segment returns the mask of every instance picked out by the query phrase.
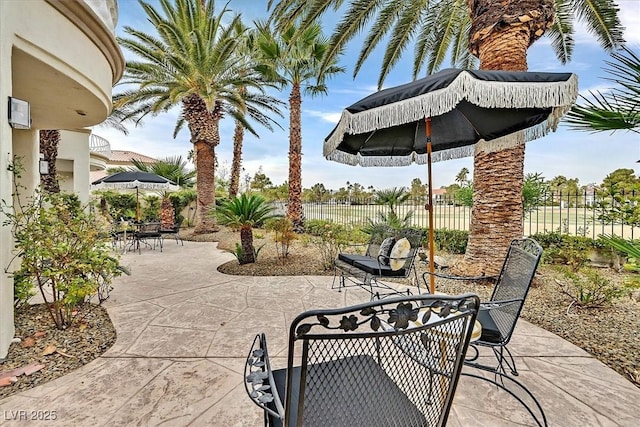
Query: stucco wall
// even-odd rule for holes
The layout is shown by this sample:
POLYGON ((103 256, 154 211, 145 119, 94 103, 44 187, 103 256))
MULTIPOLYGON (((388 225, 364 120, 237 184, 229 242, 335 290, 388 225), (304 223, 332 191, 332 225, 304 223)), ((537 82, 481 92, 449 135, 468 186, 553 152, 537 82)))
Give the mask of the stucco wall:
MULTIPOLYGON (((31 188, 38 180, 38 152, 37 141, 38 129, 79 129, 101 123, 107 116, 111 107, 111 92, 113 84, 121 77, 124 61, 113 34, 113 27, 117 19, 117 5, 114 0, 108 0, 105 7, 99 7, 99 16, 93 9, 101 2, 80 0, 32 0, 24 1, 0 0, 0 198, 11 204, 12 176, 8 168, 14 154, 23 156, 26 169, 24 181, 31 188), (28 101, 31 106, 32 130, 13 130, 7 123, 7 97, 15 97, 28 101)), ((0 360, 5 356, 14 333, 13 318, 13 280, 7 275, 0 273, 0 360)), ((85 156, 73 155, 74 190, 86 199, 88 195, 88 135, 83 133, 85 156), (76 179, 85 179, 85 183, 76 185, 76 179)), ((9 227, 1 227, 0 236, 0 272, 5 269, 12 257, 12 237, 9 227)), ((79 135, 69 136, 72 146, 80 144, 79 135)), ((63 142, 62 151, 67 150, 63 142)))
POLYGON ((58 163, 62 166, 58 169, 63 173, 61 187, 65 191, 76 193, 82 202, 88 202, 90 184, 89 177, 89 144, 90 130, 66 131, 61 131, 61 138, 58 153, 58 163))

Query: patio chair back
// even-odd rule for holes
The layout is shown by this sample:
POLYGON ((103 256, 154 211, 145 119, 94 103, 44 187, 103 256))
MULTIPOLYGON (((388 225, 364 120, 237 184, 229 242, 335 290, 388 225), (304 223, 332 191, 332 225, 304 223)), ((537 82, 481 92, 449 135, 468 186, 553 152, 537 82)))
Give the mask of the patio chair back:
POLYGON ((528 238, 514 239, 511 243, 488 304, 497 303, 485 312, 495 324, 500 334, 494 344, 506 345, 510 340, 523 307, 543 251, 541 247, 535 240, 528 238))
POLYGON ((247 391, 254 402, 265 409, 265 424, 294 426, 403 426, 444 425, 447 419, 479 306, 479 299, 474 293, 460 296, 417 295, 390 298, 340 309, 313 310, 299 315, 292 323, 289 334, 288 361, 286 369, 271 372, 264 334, 257 337, 247 362, 247 391))
POLYGON ((413 279, 413 283, 420 289, 415 264, 415 258, 424 236, 424 230, 408 228, 397 229, 387 226, 375 226, 372 231, 364 255, 348 252, 340 252, 334 263, 334 277, 332 288, 336 288, 340 291, 345 288, 357 285, 371 294, 372 299, 393 295, 411 293, 387 286, 382 280, 391 279, 413 279), (408 253, 400 255, 394 255, 392 249, 396 247, 396 241, 399 246, 404 237, 409 243, 408 253), (388 237, 392 244, 383 255, 380 250, 381 245, 388 237), (337 284, 335 279, 339 279, 337 284))

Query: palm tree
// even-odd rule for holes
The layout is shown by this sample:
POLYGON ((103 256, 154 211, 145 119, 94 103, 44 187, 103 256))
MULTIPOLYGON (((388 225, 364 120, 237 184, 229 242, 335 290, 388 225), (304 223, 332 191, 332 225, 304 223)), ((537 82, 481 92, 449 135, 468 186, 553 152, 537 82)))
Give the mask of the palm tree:
MULTIPOLYGON (((267 115, 262 111, 274 113, 279 117, 284 117, 279 107, 285 104, 274 97, 262 94, 249 93, 246 87, 239 87, 239 94, 245 102, 235 114, 248 117, 270 130, 273 131, 272 123, 281 128, 281 127, 271 116, 267 115)), ((243 121, 236 119, 233 137, 233 155, 229 188, 229 199, 237 195, 239 187, 245 129, 250 131, 254 136, 258 137, 257 133, 243 121)), ((242 62, 245 68, 249 69, 256 66, 255 59, 256 55, 255 46, 255 31, 251 31, 239 20, 235 29, 239 41, 237 51, 238 61, 242 62)))
POLYGON ((194 185, 194 179, 196 175, 196 171, 187 169, 188 162, 181 157, 183 156, 170 156, 149 164, 136 159, 131 159, 131 161, 133 168, 143 172, 150 172, 168 179, 181 187, 188 188, 192 188, 194 185))
POLYGON ((48 168, 48 173, 41 175, 41 180, 44 190, 49 193, 60 193, 60 188, 59 183, 57 178, 56 163, 58 152, 58 147, 60 140, 60 130, 39 130, 39 140, 40 152, 44 157, 47 162, 48 168))
POLYGON ((276 217, 273 213, 274 208, 269 205, 262 196, 253 194, 249 195, 245 193, 228 201, 224 201, 221 205, 216 207, 216 214, 220 223, 240 230, 241 249, 237 255, 240 264, 254 263, 256 259, 256 252, 253 243, 253 226, 262 224, 269 219, 276 217))
POLYGON ((375 204, 383 204, 388 206, 392 215, 396 215, 395 208, 397 206, 408 200, 411 195, 405 187, 394 187, 392 188, 379 190, 375 192, 375 204))
POLYGON ((207 214, 215 204, 215 147, 220 143, 219 124, 225 111, 244 122, 244 118, 239 114, 244 104, 239 88, 244 87, 262 91, 264 83, 255 72, 248 72, 237 60, 236 51, 239 42, 234 31, 240 20, 239 16, 228 17, 229 10, 225 7, 216 15, 213 0, 159 0, 162 14, 144 1, 139 2, 158 35, 147 34, 130 27, 125 27, 123 31, 131 37, 118 38, 120 45, 141 59, 127 62, 122 84, 135 86, 117 95, 118 105, 131 107, 134 113, 155 115, 179 106, 181 110, 174 133, 174 138, 186 122, 189 130, 195 153, 197 195, 196 234, 217 231, 215 217, 207 214))
POLYGON ((614 61, 605 61, 610 68, 604 69, 611 77, 606 79, 618 86, 610 92, 604 94, 600 92, 592 93, 593 101, 583 97, 584 104, 575 106, 567 115, 567 121, 573 129, 587 131, 608 131, 625 130, 640 133, 640 57, 630 49, 625 47, 622 52, 616 52, 611 55, 614 61))
POLYGON ((320 66, 325 59, 329 41, 322 35, 321 28, 317 23, 313 23, 301 32, 294 24, 287 25, 282 31, 274 32, 267 24, 258 22, 256 26, 259 32, 257 43, 260 59, 260 71, 271 81, 277 82, 283 87, 291 86, 289 98, 290 119, 289 128, 289 195, 287 209, 287 215, 297 232, 301 232, 303 227, 302 194, 301 172, 302 160, 301 113, 302 96, 301 91, 313 96, 326 93, 327 89, 325 82, 327 77, 343 71, 341 67, 336 66, 339 54, 329 61, 322 74, 320 66))
MULTIPOLYGON (((527 71, 527 49, 546 32, 549 36, 556 56, 564 63, 570 60, 573 49, 574 20, 584 22, 605 49, 610 50, 623 44, 623 30, 618 17, 618 8, 613 0, 443 0, 383 0, 373 1, 351 0, 269 0, 268 7, 274 6, 272 18, 282 27, 297 19, 302 19, 301 27, 306 28, 327 11, 344 6, 344 15, 334 30, 325 62, 329 60, 364 29, 369 28, 354 70, 354 76, 360 71, 364 62, 383 40, 387 43, 378 80, 379 87, 411 43, 414 51, 413 72, 414 79, 426 68, 427 74, 437 70, 449 55, 453 66, 471 68, 479 60, 481 69, 519 71, 527 71)), ((477 152, 474 158, 474 183, 473 208, 469 241, 464 260, 459 265, 460 272, 471 275, 498 273, 510 240, 523 234, 523 214, 521 190, 523 186, 524 144, 514 148, 492 153, 477 152)))

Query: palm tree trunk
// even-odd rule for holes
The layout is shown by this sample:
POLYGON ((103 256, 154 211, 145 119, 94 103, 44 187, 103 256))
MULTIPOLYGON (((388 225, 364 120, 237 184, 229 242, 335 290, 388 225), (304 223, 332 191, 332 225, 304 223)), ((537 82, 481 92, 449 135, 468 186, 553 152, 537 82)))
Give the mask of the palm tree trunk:
POLYGON ((290 112, 290 127, 289 176, 289 197, 287 211, 287 216, 292 222, 295 232, 303 232, 302 186, 301 183, 302 140, 301 142, 301 102, 300 83, 293 83, 292 90, 289 98, 290 112))
MULTIPOLYGON (((457 273, 467 275, 496 275, 501 268, 510 240, 524 235, 522 194, 525 147, 521 146, 492 153, 476 151, 474 158, 474 170, 473 183, 474 187, 472 215, 468 244, 464 259, 456 267, 457 273)), ((514 0, 499 2, 488 0, 469 0, 472 21, 470 50, 481 59, 481 69, 519 71, 527 71, 526 50, 553 22, 554 9, 553 0, 514 0)))
POLYGON ((58 152, 58 147, 60 139, 60 130, 39 130, 40 150, 48 164, 48 174, 41 175, 41 181, 46 192, 51 193, 59 193, 60 191, 59 183, 57 178, 56 163, 58 152))
POLYGON ((232 198, 236 196, 238 192, 240 178, 244 132, 244 126, 238 121, 236 120, 233 139, 234 143, 233 156, 231 172, 231 177, 229 187, 229 198, 232 198))
POLYGON ((240 235, 242 251, 242 256, 239 262, 240 264, 255 263, 255 252, 253 244, 253 240, 252 227, 250 226, 240 228, 240 235))
POLYGON ((196 182, 197 200, 196 217, 194 233, 199 234, 214 232, 218 230, 215 217, 209 213, 215 207, 215 147, 219 141, 219 130, 218 126, 221 116, 219 111, 209 112, 204 101, 198 95, 191 95, 183 100, 183 113, 191 134, 191 140, 194 144, 196 169, 196 182))

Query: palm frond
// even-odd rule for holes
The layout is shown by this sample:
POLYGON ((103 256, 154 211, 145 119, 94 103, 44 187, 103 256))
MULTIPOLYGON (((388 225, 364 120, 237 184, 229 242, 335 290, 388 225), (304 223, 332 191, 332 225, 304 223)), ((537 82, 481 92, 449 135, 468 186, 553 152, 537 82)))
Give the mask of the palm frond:
POLYGON ((551 40, 551 46, 556 56, 563 65, 570 61, 572 56, 574 45, 573 32, 574 34, 573 19, 572 0, 555 0, 556 11, 554 23, 551 28, 546 33, 551 40))
POLYGON ((588 31, 595 36, 599 43, 605 50, 612 51, 622 46, 624 42, 623 34, 624 28, 621 23, 618 15, 619 9, 614 0, 573 0, 573 10, 579 20, 585 23, 588 31))

